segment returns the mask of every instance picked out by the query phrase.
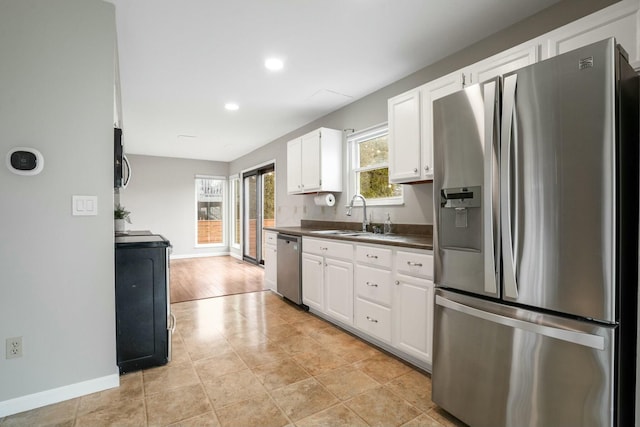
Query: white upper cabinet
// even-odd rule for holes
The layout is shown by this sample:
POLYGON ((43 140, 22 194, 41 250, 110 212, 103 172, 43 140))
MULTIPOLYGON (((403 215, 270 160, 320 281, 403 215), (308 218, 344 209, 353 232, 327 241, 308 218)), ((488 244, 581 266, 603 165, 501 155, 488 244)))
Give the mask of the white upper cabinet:
POLYGON ((462 73, 455 72, 388 100, 389 140, 389 181, 393 183, 408 183, 424 181, 433 179, 433 145, 432 122, 432 102, 438 98, 462 89, 462 73))
POLYGON ((615 37, 617 42, 629 53, 629 61, 634 68, 640 67, 640 56, 638 40, 639 4, 638 0, 624 0, 602 10, 566 25, 543 36, 542 45, 543 43, 542 60, 610 37, 615 37))
POLYGON ((421 180, 432 180, 434 168, 433 159, 433 102, 437 99, 455 92, 463 88, 463 74, 459 72, 455 72, 430 82, 420 87, 421 97, 421 127, 422 131, 421 140, 421 180))
POLYGON ((287 189, 289 194, 300 194, 324 191, 338 192, 342 191, 342 132, 334 129, 321 128, 288 142, 287 147, 287 189))
POLYGON ((533 42, 518 46, 474 64, 470 67, 469 80, 465 82, 467 85, 482 82, 537 62, 538 60, 538 43, 533 42))
POLYGON ((388 101, 388 120, 389 132, 388 136, 389 152, 389 181, 395 183, 418 181, 420 177, 421 137, 420 114, 420 90, 416 89, 393 98, 388 101))

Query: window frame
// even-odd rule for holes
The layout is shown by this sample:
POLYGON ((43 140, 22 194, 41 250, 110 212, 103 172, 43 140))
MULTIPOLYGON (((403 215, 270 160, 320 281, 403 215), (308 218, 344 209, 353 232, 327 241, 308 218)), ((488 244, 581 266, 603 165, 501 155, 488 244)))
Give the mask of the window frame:
MULTIPOLYGON (((382 136, 387 136, 387 146, 389 133, 388 124, 389 123, 385 122, 348 135, 346 139, 347 143, 348 159, 348 169, 347 173, 349 178, 348 195, 345 205, 349 205, 354 195, 359 193, 358 173, 384 168, 389 168, 389 160, 385 163, 381 163, 364 167, 359 167, 359 144, 382 136)), ((367 206, 404 206, 404 188, 400 186, 402 191, 400 196, 371 199, 367 199, 367 206)), ((359 198, 354 201, 354 206, 362 206, 362 202, 359 198)))
POLYGON ((239 174, 236 174, 229 177, 229 200, 230 224, 229 228, 230 230, 229 240, 231 248, 237 249, 241 249, 243 235, 242 234, 242 187, 239 174), (239 241, 236 243, 234 239, 236 232, 236 227, 239 237, 239 241), (237 210, 235 205, 236 199, 236 192, 239 198, 237 210), (240 225, 235 223, 237 213, 239 216, 240 225))
POLYGON ((229 180, 224 176, 202 175, 195 175, 194 180, 194 210, 193 214, 194 226, 194 248, 227 247, 228 243, 228 209, 226 205, 228 201, 227 197, 229 180), (223 195, 222 193, 221 199, 223 204, 221 211, 222 215, 222 242, 218 243, 198 243, 198 205, 199 181, 201 179, 210 179, 223 181, 222 188, 223 195))

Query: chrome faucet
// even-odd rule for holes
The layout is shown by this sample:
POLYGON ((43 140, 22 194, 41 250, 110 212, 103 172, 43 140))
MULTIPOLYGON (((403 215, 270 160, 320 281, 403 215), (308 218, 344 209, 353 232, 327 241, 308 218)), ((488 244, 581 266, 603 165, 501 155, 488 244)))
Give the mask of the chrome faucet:
POLYGON ((347 208, 346 215, 351 217, 353 205, 356 198, 360 198, 362 200, 363 208, 363 215, 362 230, 363 232, 367 232, 367 227, 369 224, 367 217, 367 212, 366 201, 365 197, 360 194, 355 194, 357 195, 354 195, 348 207, 347 208))

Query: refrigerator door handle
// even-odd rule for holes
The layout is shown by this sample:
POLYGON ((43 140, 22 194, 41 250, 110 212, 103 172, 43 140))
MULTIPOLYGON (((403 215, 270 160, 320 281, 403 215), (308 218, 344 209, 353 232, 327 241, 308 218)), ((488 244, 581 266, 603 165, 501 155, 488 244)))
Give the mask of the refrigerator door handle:
POLYGON ((523 330, 564 341, 599 350, 604 350, 605 340, 602 336, 571 330, 557 328, 538 324, 485 311, 447 299, 437 295, 435 301, 437 305, 481 319, 509 327, 523 330))
POLYGON ((493 206, 497 196, 496 191, 500 190, 495 187, 494 182, 496 178, 496 163, 494 159, 499 151, 496 135, 497 87, 501 79, 497 78, 484 84, 483 88, 484 94, 484 108, 485 112, 484 133, 484 178, 483 203, 485 215, 484 228, 483 233, 485 237, 484 242, 484 291, 490 294, 498 295, 497 284, 499 280, 496 261, 499 257, 498 219, 493 206))
MULTIPOLYGON (((511 170, 510 159, 512 136, 513 119, 515 112, 515 94, 516 90, 517 74, 512 74, 504 78, 502 121, 501 134, 501 152, 500 156, 501 162, 500 170, 501 174, 500 182, 501 206, 502 240, 503 264, 503 279, 505 296, 512 299, 517 299, 518 293, 514 255, 514 248, 512 232, 511 199, 511 170)), ((517 211, 515 215, 517 219, 517 211)))

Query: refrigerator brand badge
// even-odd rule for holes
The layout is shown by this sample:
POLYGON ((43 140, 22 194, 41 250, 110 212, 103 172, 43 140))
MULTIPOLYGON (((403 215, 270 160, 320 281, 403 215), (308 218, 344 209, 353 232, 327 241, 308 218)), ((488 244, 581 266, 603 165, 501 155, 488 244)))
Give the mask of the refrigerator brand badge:
POLYGON ((589 57, 580 59, 579 62, 579 69, 582 70, 588 68, 592 68, 593 66, 593 56, 591 56, 589 57))

